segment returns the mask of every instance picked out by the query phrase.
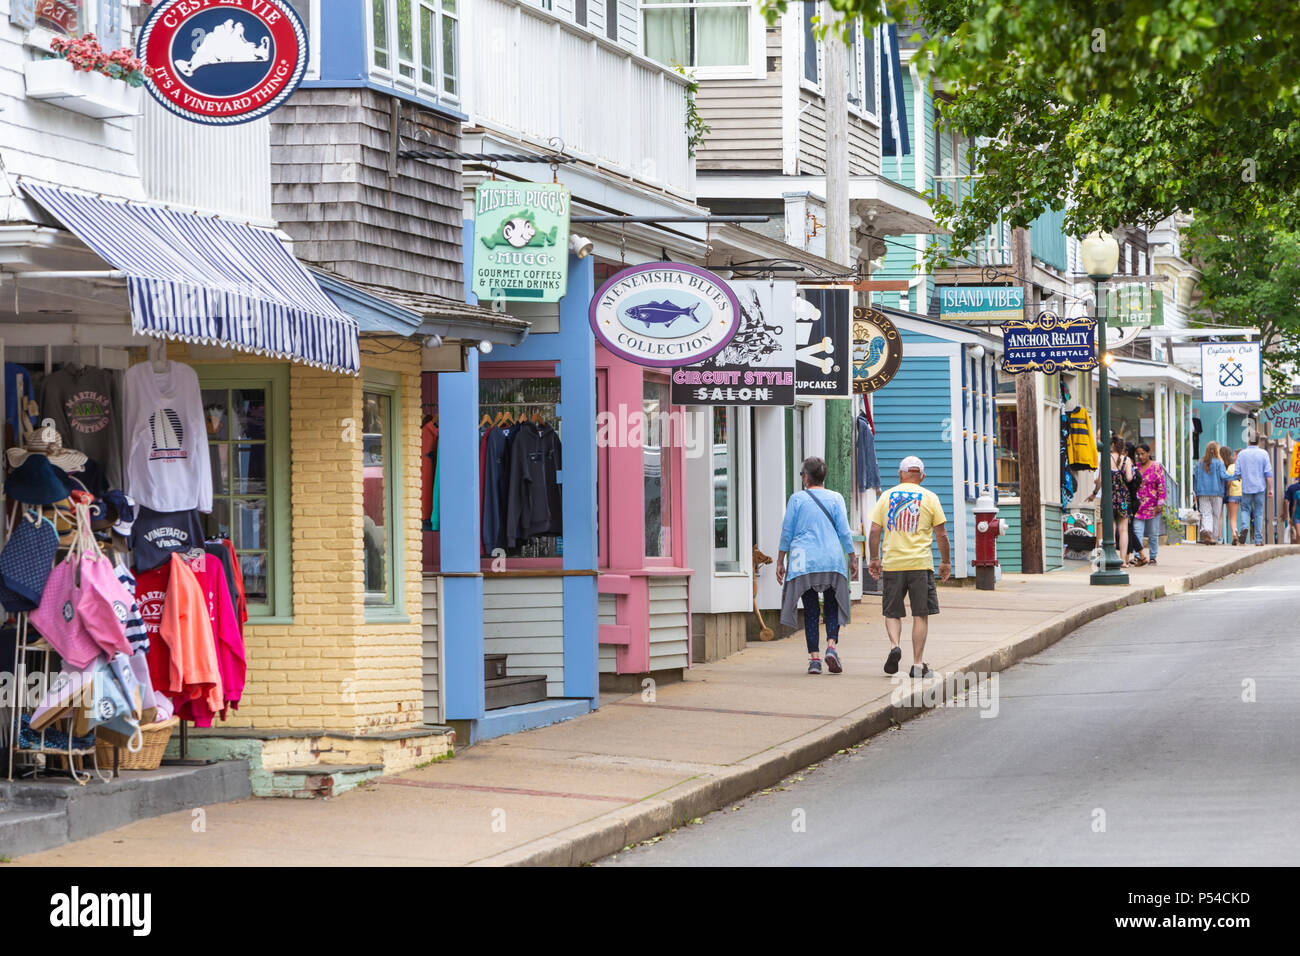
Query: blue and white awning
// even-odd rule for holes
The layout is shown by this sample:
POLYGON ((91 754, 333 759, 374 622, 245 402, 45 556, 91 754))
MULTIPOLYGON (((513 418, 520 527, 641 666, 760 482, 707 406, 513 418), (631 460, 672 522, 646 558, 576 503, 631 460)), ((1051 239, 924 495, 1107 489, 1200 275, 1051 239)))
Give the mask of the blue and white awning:
POLYGON ((104 260, 127 275, 133 327, 138 332, 163 338, 224 346, 342 372, 359 373, 360 354, 357 322, 338 308, 271 230, 195 213, 177 211, 150 204, 105 198, 59 187, 22 182, 22 188, 104 260))

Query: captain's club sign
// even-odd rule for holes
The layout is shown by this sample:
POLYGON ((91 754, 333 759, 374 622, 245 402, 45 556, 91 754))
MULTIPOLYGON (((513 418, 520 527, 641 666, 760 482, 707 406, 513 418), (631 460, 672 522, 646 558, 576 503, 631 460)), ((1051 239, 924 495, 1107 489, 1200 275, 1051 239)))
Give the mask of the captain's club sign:
POLYGON ((717 354, 733 339, 740 325, 740 306, 732 290, 722 279, 699 267, 681 263, 663 262, 634 266, 620 271, 601 286, 590 305, 589 318, 596 339, 615 355, 642 366, 662 368, 689 365, 717 354))
POLYGON ((307 32, 299 16, 286 0, 167 0, 157 5, 141 30, 136 54, 154 71, 146 84, 152 96, 167 110, 190 121, 211 125, 232 125, 257 119, 280 107, 302 82, 308 61, 307 32))

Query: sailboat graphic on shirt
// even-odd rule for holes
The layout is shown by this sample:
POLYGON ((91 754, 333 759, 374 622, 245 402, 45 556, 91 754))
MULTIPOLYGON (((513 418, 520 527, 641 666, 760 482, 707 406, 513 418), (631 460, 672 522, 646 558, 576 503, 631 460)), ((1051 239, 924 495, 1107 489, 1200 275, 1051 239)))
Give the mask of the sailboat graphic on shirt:
POLYGON ((185 435, 184 428, 178 413, 173 408, 157 408, 149 418, 151 441, 150 460, 183 460, 188 458, 188 452, 183 448, 185 435))

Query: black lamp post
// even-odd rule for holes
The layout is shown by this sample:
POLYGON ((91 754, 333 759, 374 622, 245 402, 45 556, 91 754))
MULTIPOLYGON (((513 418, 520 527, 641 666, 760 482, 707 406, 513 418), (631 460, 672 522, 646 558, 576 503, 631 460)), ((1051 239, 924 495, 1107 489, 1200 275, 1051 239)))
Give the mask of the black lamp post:
POLYGON ((1106 317, 1101 305, 1101 286, 1113 276, 1118 264, 1119 246, 1112 235, 1097 232, 1081 242, 1081 257, 1084 270, 1094 282, 1098 350, 1100 354, 1098 411, 1099 423, 1099 463, 1101 470, 1103 553, 1103 567, 1090 576, 1091 585, 1128 585, 1129 577, 1122 568, 1123 559, 1116 549, 1113 507, 1113 491, 1109 456, 1111 429, 1106 317))

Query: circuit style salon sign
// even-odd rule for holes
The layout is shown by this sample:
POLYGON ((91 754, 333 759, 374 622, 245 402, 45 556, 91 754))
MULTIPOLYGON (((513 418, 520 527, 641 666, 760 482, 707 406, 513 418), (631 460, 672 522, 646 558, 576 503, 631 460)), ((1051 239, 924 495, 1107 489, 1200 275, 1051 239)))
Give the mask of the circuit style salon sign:
POLYGON ((739 329, 741 312, 735 293, 721 278, 701 268, 682 263, 664 262, 634 266, 617 273, 600 287, 589 308, 589 320, 597 340, 615 355, 642 366, 665 368, 691 364, 715 355, 728 345, 739 329))
POLYGON ((158 4, 141 30, 136 53, 154 73, 146 82, 150 93, 165 109, 188 120, 208 125, 232 125, 257 119, 280 107, 299 86, 308 64, 308 39, 302 20, 286 0, 166 0, 158 4))

